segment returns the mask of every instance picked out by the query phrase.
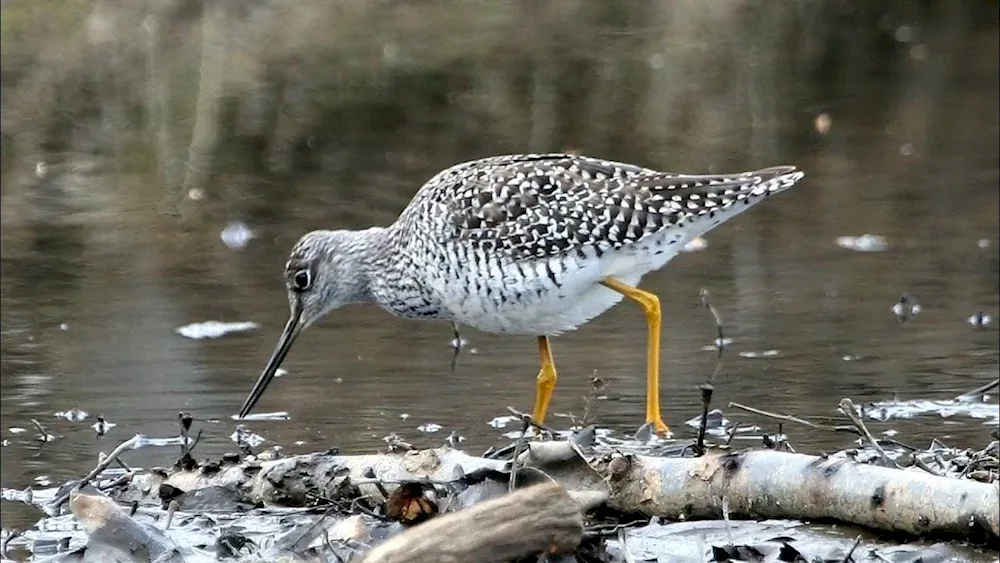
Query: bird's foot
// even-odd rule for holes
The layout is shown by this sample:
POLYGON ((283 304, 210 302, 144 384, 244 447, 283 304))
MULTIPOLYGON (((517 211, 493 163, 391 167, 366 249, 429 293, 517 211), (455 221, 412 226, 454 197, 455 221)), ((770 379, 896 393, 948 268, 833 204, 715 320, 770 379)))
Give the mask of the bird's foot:
POLYGON ((663 438, 672 438, 672 433, 669 428, 662 420, 660 417, 655 417, 654 419, 647 421, 647 424, 650 424, 657 435, 663 438))
POLYGON ((647 442, 655 436, 666 439, 672 438, 672 433, 667 425, 657 418, 651 421, 648 421, 639 428, 635 434, 634 438, 641 442, 647 442))

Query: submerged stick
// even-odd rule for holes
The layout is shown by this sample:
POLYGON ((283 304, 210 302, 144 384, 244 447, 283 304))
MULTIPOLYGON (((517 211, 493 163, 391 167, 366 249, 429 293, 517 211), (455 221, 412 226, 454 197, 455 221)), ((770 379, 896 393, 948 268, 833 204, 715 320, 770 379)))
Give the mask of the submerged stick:
POLYGON ((960 400, 983 395, 988 391, 996 387, 1000 387, 1000 378, 996 379, 996 380, 960 395, 955 398, 960 400))
POLYGON ((878 452, 881 457, 890 467, 899 468, 899 465, 893 460, 889 456, 870 432, 862 420, 857 414, 854 403, 848 398, 842 398, 839 404, 840 409, 855 425, 861 433, 861 434, 873 447, 878 452))

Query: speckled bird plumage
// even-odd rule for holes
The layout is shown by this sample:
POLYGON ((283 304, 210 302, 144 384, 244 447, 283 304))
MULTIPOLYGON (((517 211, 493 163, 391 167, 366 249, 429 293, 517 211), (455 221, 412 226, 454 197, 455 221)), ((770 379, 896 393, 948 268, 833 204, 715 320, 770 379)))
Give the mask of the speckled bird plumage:
POLYGON ((359 231, 314 231, 303 236, 294 247, 285 270, 290 299, 305 298, 303 320, 305 327, 330 310, 350 303, 373 302, 396 316, 454 321, 486 332, 553 336, 577 328, 622 300, 622 295, 599 284, 609 276, 635 286, 645 274, 663 267, 686 242, 746 210, 769 195, 790 188, 804 176, 793 167, 785 166, 735 174, 692 175, 663 172, 628 164, 568 154, 500 155, 463 163, 441 171, 425 183, 392 225, 359 231), (297 288, 296 276, 308 273, 307 294, 297 288))

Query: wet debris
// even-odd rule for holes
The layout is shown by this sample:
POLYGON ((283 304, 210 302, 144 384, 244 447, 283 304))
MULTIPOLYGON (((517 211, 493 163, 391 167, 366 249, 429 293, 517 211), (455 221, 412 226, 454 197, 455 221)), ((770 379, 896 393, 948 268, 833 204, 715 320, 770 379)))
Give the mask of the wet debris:
POLYGON ((887 239, 882 236, 867 233, 859 236, 842 236, 837 238, 835 242, 839 247, 859 252, 881 252, 887 250, 889 245, 887 239))
POLYGON ((780 353, 777 349, 767 349, 769 350, 757 351, 750 351, 752 350, 738 352, 739 357, 748 359, 769 358, 777 357, 780 353))
POLYGON ((912 295, 903 293, 890 310, 899 320, 900 324, 910 321, 921 312, 922 308, 912 295))
POLYGON ((267 440, 262 436, 255 433, 246 426, 242 424, 238 424, 234 432, 230 435, 230 439, 242 449, 252 449, 260 446, 267 440))
POLYGON ((947 418, 960 415, 976 419, 983 419, 986 424, 1000 425, 1000 409, 996 403, 990 402, 991 397, 988 393, 1000 385, 1000 378, 952 399, 926 399, 900 400, 896 398, 891 400, 872 402, 857 406, 857 415, 871 420, 884 421, 895 419, 908 419, 927 414, 936 414, 943 418, 947 418))
POLYGON ((981 330, 989 326, 992 322, 992 317, 986 313, 981 311, 974 314, 967 319, 967 322, 975 328, 981 330))
POLYGON ((67 420, 71 422, 82 422, 90 415, 85 411, 76 408, 63 411, 58 411, 53 414, 53 416, 67 420))
POLYGON ((488 425, 494 428, 498 429, 502 429, 512 422, 516 422, 518 419, 514 416, 499 416, 495 417, 488 422, 488 425))
POLYGON ((35 418, 29 419, 39 432, 37 439, 44 443, 55 441, 59 437, 52 433, 43 425, 35 418))
POLYGON ((107 421, 101 413, 96 416, 96 422, 91 426, 95 431, 98 437, 102 437, 111 429, 118 425, 117 424, 107 421))
POLYGON ((175 329, 176 333, 184 337, 197 340, 218 338, 228 334, 249 331, 258 328, 258 324, 250 321, 234 322, 226 322, 211 320, 210 321, 198 322, 185 325, 175 329))
POLYGON ((457 449, 459 445, 467 439, 456 432, 458 431, 452 431, 446 439, 446 443, 449 447, 457 449))

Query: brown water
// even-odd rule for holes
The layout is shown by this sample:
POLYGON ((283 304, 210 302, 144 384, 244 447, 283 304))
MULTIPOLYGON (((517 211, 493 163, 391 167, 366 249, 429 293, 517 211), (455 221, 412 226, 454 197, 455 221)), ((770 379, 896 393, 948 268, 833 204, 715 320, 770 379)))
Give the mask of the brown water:
MULTIPOLYGON (((493 122, 478 120, 460 104, 434 104, 394 91, 321 141, 310 167, 277 177, 240 164, 212 179, 204 198, 179 205, 120 155, 50 152, 41 178, 30 160, 18 160, 4 175, 2 242, 2 403, 2 486, 24 488, 42 474, 55 483, 87 473, 99 455, 136 432, 174 437, 178 411, 191 412, 205 432, 196 452, 205 457, 233 450, 234 415, 270 353, 288 313, 281 276, 287 250, 299 235, 313 228, 349 228, 391 222, 422 182, 443 166, 492 153, 566 148, 670 170, 722 172, 789 163, 808 173, 802 184, 710 232, 705 250, 681 255, 642 284, 660 295, 664 311, 662 385, 664 417, 681 438, 695 433, 682 423, 699 414, 698 386, 716 370, 714 352, 702 349, 715 339, 715 328, 698 292, 708 288, 732 342, 714 379, 714 403, 732 418, 774 430, 775 423, 725 408, 729 400, 803 417, 834 416, 841 396, 860 402, 892 398, 950 398, 998 377, 998 340, 995 325, 977 332, 965 320, 979 310, 996 317, 1000 306, 1000 159, 996 27, 965 37, 955 52, 969 54, 968 65, 945 74, 950 84, 861 73, 839 78, 817 100, 792 88, 775 90, 761 121, 753 86, 714 111, 708 101, 691 101, 702 121, 675 124, 678 131, 701 131, 675 138, 633 134, 650 115, 625 98, 602 118, 558 111, 542 140, 527 126, 545 116, 493 122), (173 332, 178 326, 209 320, 258 322, 260 329, 212 340, 192 341, 173 332), (837 237, 866 233, 886 237, 886 251, 865 253, 838 247, 837 237), (224 245, 219 234, 230 221, 243 221, 256 235, 242 251, 224 245), (903 324, 889 310, 903 292, 914 296, 923 309, 915 319, 903 324), (39 447, 30 418, 43 422, 60 439, 39 447), (97 412, 118 425, 99 439, 90 427, 97 412), (52 416, 71 407, 91 413, 85 422, 71 423, 52 416), (832 119, 829 132, 816 130, 821 113, 832 119), (770 351, 778 354, 749 359, 739 353, 770 351), (381 122, 387 113, 412 117, 381 122)), ((290 373, 275 381, 256 411, 288 411, 291 420, 248 424, 289 453, 340 447, 343 452, 372 451, 390 431, 417 445, 438 445, 454 429, 476 450, 492 444, 502 432, 486 424, 509 406, 530 410, 538 364, 533 339, 462 332, 468 343, 452 372, 451 325, 398 320, 370 306, 337 311, 302 335, 284 365, 290 373), (415 427, 432 421, 444 428, 428 435, 415 427)), ((560 376, 551 412, 581 414, 593 373, 611 383, 594 409, 595 421, 625 434, 634 431, 643 417, 645 328, 640 310, 625 302, 585 327, 552 341, 560 376)), ((972 418, 930 416, 872 426, 900 429, 899 439, 919 445, 936 436, 955 446, 983 446, 992 427, 972 418)), ((846 437, 785 426, 794 446, 809 450, 845 447, 846 437)), ((130 452, 127 461, 140 467, 171 463, 176 451, 130 452)), ((30 509, 3 503, 3 525, 23 527, 38 517, 30 509)), ((597 84, 585 96, 613 95, 597 84)), ((712 71, 702 68, 689 78, 694 84, 712 71)), ((567 426, 569 421, 553 415, 552 425, 567 426)))

